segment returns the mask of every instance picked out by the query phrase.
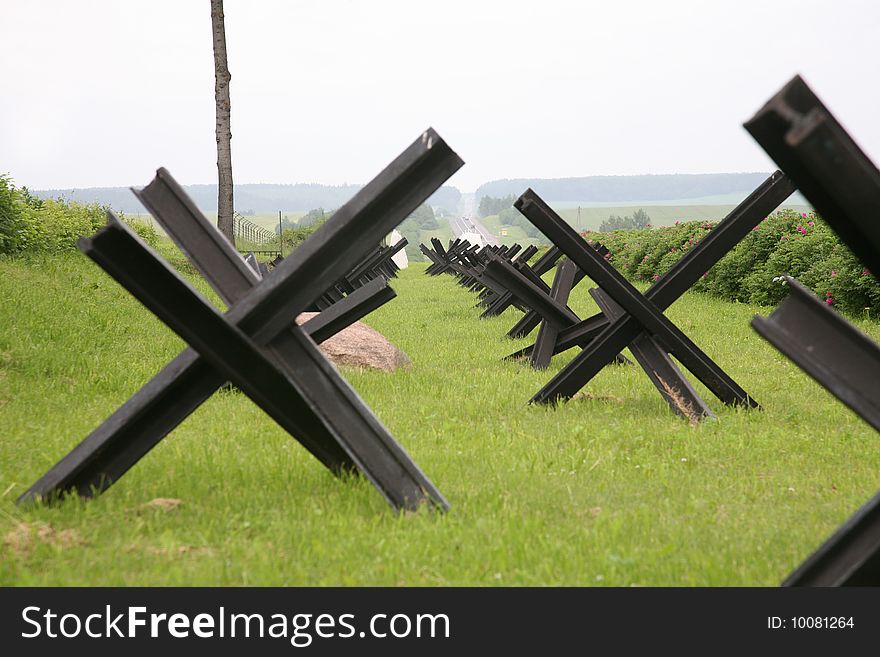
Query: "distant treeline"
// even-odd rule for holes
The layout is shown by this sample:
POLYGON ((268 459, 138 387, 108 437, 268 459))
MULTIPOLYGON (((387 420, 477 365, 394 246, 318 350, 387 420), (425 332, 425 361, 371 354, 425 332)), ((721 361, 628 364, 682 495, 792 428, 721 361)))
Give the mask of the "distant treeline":
MULTIPOLYGON (((288 185, 276 184, 248 184, 234 185, 235 210, 243 214, 265 214, 279 211, 301 212, 316 208, 338 208, 350 199, 362 186, 358 185, 345 185, 337 186, 301 183, 288 185)), ((81 203, 96 203, 109 206, 118 211, 130 213, 142 213, 147 212, 127 187, 108 187, 101 188, 33 190, 33 194, 40 198, 60 198, 81 203)), ((203 212, 217 212, 217 185, 188 185, 183 188, 203 212)), ((459 190, 449 186, 443 186, 429 198, 428 204, 456 213, 461 197, 459 190)))
POLYGON ((512 193, 504 197, 498 198, 491 196, 484 196, 480 198, 478 208, 478 213, 480 217, 485 217, 493 215, 498 215, 505 210, 512 208, 516 198, 512 193))
POLYGON ((664 200, 676 200, 751 191, 767 177, 768 173, 724 173, 720 174, 679 174, 612 176, 597 176, 550 179, 507 179, 491 181, 480 186, 474 193, 478 203, 483 196, 501 198, 510 195, 519 196, 530 187, 548 202, 572 202, 589 201, 602 202, 664 200))

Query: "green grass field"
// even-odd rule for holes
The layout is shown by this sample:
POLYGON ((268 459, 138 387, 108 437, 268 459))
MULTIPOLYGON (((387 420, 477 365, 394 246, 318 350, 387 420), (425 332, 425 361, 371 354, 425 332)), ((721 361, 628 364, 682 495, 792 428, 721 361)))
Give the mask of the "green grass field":
MULTIPOLYGON (((880 460, 876 433, 756 335, 747 324, 754 313, 769 311, 688 293, 667 314, 764 406, 762 412, 729 409, 707 396, 719 419, 693 427, 672 414, 637 367, 610 366, 586 387, 586 396, 556 407, 529 407, 525 401, 573 354, 557 357, 548 373, 500 358, 525 343, 503 337, 518 313, 480 322, 473 297, 448 277, 430 278, 416 265, 392 283, 399 297, 371 315, 368 322, 411 355, 413 370, 387 374, 346 370, 345 375, 452 504, 449 512, 395 513, 363 478, 336 479, 240 393, 218 393, 103 495, 87 503, 73 498, 55 507, 17 508, 13 500, 92 430, 181 349, 183 343, 84 256, 0 261, 0 585, 776 585, 846 518, 877 491, 880 460)), ((570 302, 578 313, 588 313, 593 306, 582 283, 570 302)), ((874 338, 880 337, 880 326, 859 322, 874 338)))

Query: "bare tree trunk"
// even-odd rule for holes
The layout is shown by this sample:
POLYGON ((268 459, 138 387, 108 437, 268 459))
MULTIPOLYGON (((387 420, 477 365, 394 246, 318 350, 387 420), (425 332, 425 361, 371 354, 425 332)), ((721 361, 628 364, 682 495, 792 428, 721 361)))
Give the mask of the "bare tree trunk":
POLYGON ((217 150, 218 185, 218 228, 234 245, 233 218, 233 186, 231 152, 231 133, 230 112, 231 106, 229 88, 231 77, 227 63, 223 0, 211 0, 211 9, 215 71, 216 136, 217 150))

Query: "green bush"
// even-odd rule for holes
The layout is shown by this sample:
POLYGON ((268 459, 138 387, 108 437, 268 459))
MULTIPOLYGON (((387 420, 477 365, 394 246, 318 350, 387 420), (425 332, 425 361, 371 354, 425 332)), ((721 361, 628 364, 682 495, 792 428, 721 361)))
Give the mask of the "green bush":
POLYGON ((14 254, 24 250, 27 230, 23 213, 28 206, 29 202, 33 203, 33 198, 28 194, 26 189, 17 189, 7 174, 0 174, 0 254, 14 254))
POLYGON ((284 253, 290 253, 303 242, 322 225, 325 223, 325 220, 320 219, 301 227, 285 228, 282 233, 282 248, 284 253))
POLYGON ((120 213, 120 217, 127 225, 131 229, 145 242, 151 247, 156 248, 159 243, 160 236, 153 225, 139 220, 130 220, 120 213))
MULTIPOLYGON (((828 303, 845 312, 876 315, 880 310, 880 283, 852 254, 825 222, 814 213, 807 215, 784 209, 763 220, 731 251, 697 282, 693 288, 728 300, 775 306, 788 292, 780 277, 787 274, 798 279, 828 303)), ((610 260, 621 273, 633 280, 653 282, 669 270, 681 256, 695 246, 714 227, 715 223, 695 221, 660 229, 620 231, 600 234, 584 233, 585 238, 600 241, 612 251, 610 260)))
MULTIPOLYGON (((28 252, 53 253, 75 249, 78 237, 92 235, 106 224, 106 208, 96 204, 85 204, 55 200, 41 200, 31 195, 26 188, 16 188, 8 176, 0 176, 0 254, 16 254, 28 252)), ((159 236, 153 226, 140 222, 125 222, 151 246, 156 246, 159 236)))

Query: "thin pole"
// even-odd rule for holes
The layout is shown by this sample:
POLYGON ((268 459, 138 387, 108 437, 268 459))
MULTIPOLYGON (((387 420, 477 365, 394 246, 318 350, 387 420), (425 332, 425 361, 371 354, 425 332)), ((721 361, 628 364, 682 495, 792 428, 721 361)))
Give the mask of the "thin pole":
POLYGON ((279 224, 279 255, 283 257, 283 239, 282 232, 283 234, 282 219, 282 210, 278 210, 279 224))

